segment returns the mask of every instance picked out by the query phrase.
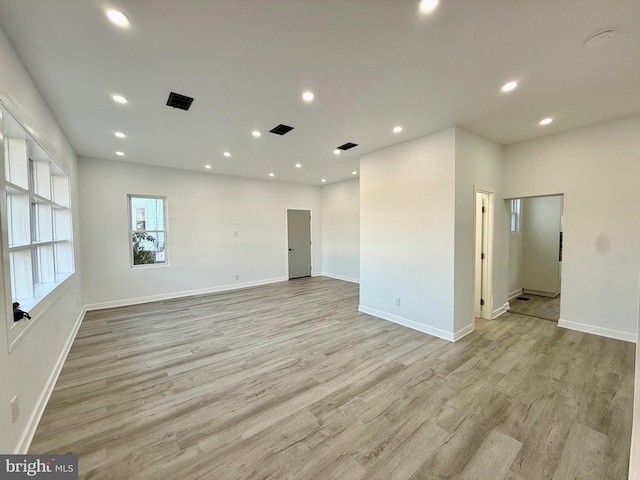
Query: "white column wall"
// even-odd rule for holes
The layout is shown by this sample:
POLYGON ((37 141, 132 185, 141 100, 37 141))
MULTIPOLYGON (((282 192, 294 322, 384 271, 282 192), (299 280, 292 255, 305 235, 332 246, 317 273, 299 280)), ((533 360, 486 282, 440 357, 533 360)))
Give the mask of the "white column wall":
POLYGON ((508 228, 509 216, 503 200, 503 147, 460 128, 456 128, 455 147, 455 198, 456 202, 455 217, 455 339, 473 331, 474 313, 473 302, 474 294, 475 206, 475 189, 491 192, 493 200, 491 207, 493 218, 493 250, 489 252, 492 272, 492 298, 487 300, 493 317, 506 311, 508 291, 508 228))
POLYGON ((387 148, 361 157, 360 172, 360 310, 453 341, 454 275, 455 160, 455 127, 435 134, 387 148), (400 299, 400 305, 396 305, 396 296, 400 299))
POLYGON ((322 186, 322 233, 323 275, 352 282, 358 283, 360 278, 359 253, 360 228, 359 221, 359 179, 355 179, 322 186))

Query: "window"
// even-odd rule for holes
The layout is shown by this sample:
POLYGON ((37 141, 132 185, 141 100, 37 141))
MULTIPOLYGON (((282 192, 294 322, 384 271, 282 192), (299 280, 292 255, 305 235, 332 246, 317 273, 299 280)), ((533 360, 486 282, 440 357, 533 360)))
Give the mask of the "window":
POLYGON ((154 197, 129 195, 130 229, 130 237, 133 266, 155 264, 166 264, 166 202, 164 197, 154 197))
POLYGON ((510 232, 516 234, 520 232, 520 217, 521 199, 511 199, 510 204, 511 219, 510 226, 510 232))
MULTIPOLYGON (((6 219, 6 233, 2 239, 9 258, 5 274, 13 303, 19 302, 22 310, 30 310, 74 272, 71 205, 69 177, 23 127, 3 108, 1 117, 2 121, 4 165, 4 215, 6 219)), ((16 329, 23 331, 25 327, 16 329)))

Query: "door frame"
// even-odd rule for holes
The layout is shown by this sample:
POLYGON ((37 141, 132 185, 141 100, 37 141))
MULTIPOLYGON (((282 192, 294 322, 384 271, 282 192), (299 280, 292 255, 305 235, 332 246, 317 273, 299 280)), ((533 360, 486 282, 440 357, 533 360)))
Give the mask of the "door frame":
POLYGON ((477 203, 477 194, 482 194, 487 196, 486 216, 484 217, 483 226, 484 235, 483 242, 485 246, 486 254, 486 263, 482 275, 481 281, 484 288, 484 307, 481 311, 481 318, 488 319, 493 319, 493 288, 492 284, 493 278, 494 213, 494 202, 495 190, 478 186, 474 186, 473 203, 473 209, 474 213, 473 220, 474 237, 473 246, 473 272, 472 279, 473 287, 472 291, 473 313, 473 320, 475 324, 475 297, 477 285, 476 284, 476 268, 477 260, 476 243, 478 232, 476 227, 477 203))
POLYGON ((288 243, 288 235, 289 231, 288 218, 288 210, 302 210, 309 211, 310 215, 310 232, 311 244, 310 253, 311 277, 320 275, 320 272, 316 272, 314 266, 314 236, 313 223, 314 215, 312 207, 297 207, 286 206, 284 209, 284 265, 285 273, 284 277, 288 280, 290 280, 289 275, 289 266, 288 243))

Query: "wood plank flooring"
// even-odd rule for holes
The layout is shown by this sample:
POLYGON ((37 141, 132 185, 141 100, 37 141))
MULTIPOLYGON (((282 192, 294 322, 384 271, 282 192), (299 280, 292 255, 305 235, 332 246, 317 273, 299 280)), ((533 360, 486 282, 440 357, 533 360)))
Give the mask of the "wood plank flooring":
POLYGON ((447 479, 512 480, 624 480, 628 475, 635 345, 564 329, 532 317, 506 314, 494 321, 478 321, 475 332, 454 344, 357 312, 358 285, 321 277, 291 281, 248 289, 87 313, 35 436, 30 453, 78 453, 81 479, 348 480, 443 480, 447 479))
POLYGON ((509 312, 532 316, 547 320, 555 321, 557 322, 560 318, 560 303, 561 299, 560 295, 553 297, 548 297, 530 294, 522 294, 522 297, 528 298, 530 300, 520 300, 516 298, 509 301, 509 312))

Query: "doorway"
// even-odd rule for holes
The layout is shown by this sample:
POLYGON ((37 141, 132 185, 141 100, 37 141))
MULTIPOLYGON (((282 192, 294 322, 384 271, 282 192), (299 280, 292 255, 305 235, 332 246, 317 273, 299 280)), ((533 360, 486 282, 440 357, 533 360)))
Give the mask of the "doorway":
POLYGON ((560 317, 562 266, 563 214, 563 195, 558 195, 510 199, 511 223, 509 249, 509 312, 532 316, 548 320, 558 321, 560 317))
POLYGON ((475 190, 475 245, 474 254, 475 258, 474 277, 474 318, 479 318, 492 319, 491 269, 492 235, 491 221, 492 193, 487 191, 475 190))
POLYGON ((287 216, 288 246, 288 267, 289 279, 306 277, 310 277, 312 272, 311 257, 311 212, 308 210, 299 210, 287 209, 287 216))

